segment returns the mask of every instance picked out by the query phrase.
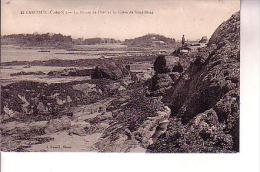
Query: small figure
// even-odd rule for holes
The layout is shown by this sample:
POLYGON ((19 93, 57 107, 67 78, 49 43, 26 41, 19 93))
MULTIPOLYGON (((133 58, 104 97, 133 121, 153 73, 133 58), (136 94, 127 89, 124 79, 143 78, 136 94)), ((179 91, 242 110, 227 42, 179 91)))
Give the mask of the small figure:
POLYGON ((183 34, 182 39, 182 46, 186 45, 185 44, 185 38, 183 34))

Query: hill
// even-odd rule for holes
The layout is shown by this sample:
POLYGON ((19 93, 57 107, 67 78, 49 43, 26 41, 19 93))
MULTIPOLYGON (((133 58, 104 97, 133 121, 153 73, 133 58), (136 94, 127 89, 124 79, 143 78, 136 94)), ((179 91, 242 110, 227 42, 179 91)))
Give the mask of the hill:
POLYGON ((148 47, 174 47, 176 46, 176 42, 175 39, 171 38, 168 38, 164 36, 156 34, 148 34, 146 35, 132 39, 127 39, 122 43, 128 46, 133 46, 133 47, 137 46, 148 47))
POLYGON ((67 36, 60 34, 55 34, 49 33, 41 34, 35 33, 33 34, 17 34, 5 35, 1 37, 1 43, 2 45, 7 44, 17 45, 26 46, 32 46, 49 47, 47 46, 56 47, 60 47, 69 46, 72 44, 72 40, 71 36, 67 36))

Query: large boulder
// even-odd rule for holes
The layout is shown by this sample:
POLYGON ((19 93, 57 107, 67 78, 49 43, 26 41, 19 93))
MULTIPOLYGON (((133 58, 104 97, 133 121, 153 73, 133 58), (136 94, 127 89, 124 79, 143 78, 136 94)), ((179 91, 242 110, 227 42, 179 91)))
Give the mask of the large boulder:
POLYGON ((177 72, 182 72, 183 70, 183 68, 180 63, 178 58, 174 56, 171 56, 159 55, 156 59, 154 63, 154 69, 156 73, 160 73, 177 72))
POLYGON ((104 78, 106 79, 117 80, 130 75, 130 71, 121 64, 118 63, 113 60, 109 59, 102 59, 95 68, 91 75, 91 78, 94 79, 100 79, 104 78))
POLYGON ((55 119, 50 120, 48 123, 46 128, 45 129, 45 133, 50 134, 63 130, 69 129, 71 126, 71 119, 69 117, 65 116, 63 116, 63 117, 55 119))

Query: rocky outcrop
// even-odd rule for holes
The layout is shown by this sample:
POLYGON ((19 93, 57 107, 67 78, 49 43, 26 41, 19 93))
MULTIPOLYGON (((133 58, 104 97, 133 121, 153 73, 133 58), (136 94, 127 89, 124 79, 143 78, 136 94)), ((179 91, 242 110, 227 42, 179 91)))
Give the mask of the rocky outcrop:
POLYGON ((153 91, 163 88, 171 87, 173 81, 169 74, 159 74, 155 75, 153 78, 152 76, 151 82, 152 80, 151 85, 151 90, 153 91))
MULTIPOLYGON (((203 56, 195 60, 195 61, 177 84, 169 93, 170 96, 166 97, 167 100, 172 106, 173 111, 183 118, 186 121, 190 119, 195 115, 209 108, 214 106, 221 98, 231 90, 235 90, 239 88, 239 42, 239 22, 236 21, 239 20, 239 14, 235 14, 229 21, 225 22, 225 26, 226 30, 222 30, 222 36, 223 40, 215 43, 212 42, 213 39, 210 40, 210 45, 208 48, 210 52, 208 56, 203 56), (231 33, 229 27, 236 29, 231 33), (215 44, 217 46, 214 50, 215 44), (232 23, 235 22, 235 25, 232 23)), ((213 37, 217 37, 214 32, 213 37)), ((216 30, 217 34, 219 29, 216 30)), ((223 23, 222 25, 219 27, 223 27, 223 23)))
POLYGON ((99 142, 95 146, 99 151, 106 152, 145 152, 147 147, 157 140, 157 138, 165 132, 168 124, 168 119, 170 115, 170 109, 162 104, 162 102, 156 98, 148 97, 145 96, 143 90, 139 88, 135 92, 131 91, 131 96, 126 100, 122 100, 126 103, 121 102, 116 106, 117 102, 111 103, 115 106, 111 109, 113 118, 109 123, 109 127, 105 131, 102 136, 99 142))
POLYGON ((148 146, 148 152, 184 152, 188 153, 193 152, 230 152, 233 148, 234 141, 231 135, 224 131, 224 124, 220 123, 218 117, 216 113, 213 109, 210 109, 200 114, 199 114, 191 120, 189 121, 187 125, 183 125, 182 122, 175 118, 170 119, 167 130, 164 135, 161 136, 155 144, 148 146))
POLYGON ((111 59, 102 59, 98 64, 92 73, 91 76, 92 79, 102 79, 102 78, 114 80, 122 79, 123 77, 128 76, 130 75, 130 71, 123 66, 123 65, 118 63, 111 59))
POLYGON ((163 74, 158 74, 153 76, 150 81, 150 88, 151 94, 149 95, 154 95, 159 96, 157 95, 165 94, 167 90, 171 88, 173 83, 173 81, 169 74, 165 74, 167 73, 163 74))
POLYGON ((2 123, 0 128, 1 130, 1 134, 2 136, 11 135, 14 137, 14 136, 31 135, 43 134, 45 129, 47 126, 48 121, 39 121, 28 123, 30 122, 25 123, 21 123, 16 121, 11 121, 13 122, 3 123, 2 123))
POLYGON ((36 118, 40 118, 40 114, 44 119, 49 116, 45 114, 50 114, 54 115, 60 112, 68 110, 72 106, 86 102, 91 101, 92 98, 100 97, 101 93, 91 87, 86 87, 90 90, 83 89, 85 91, 81 90, 82 84, 65 84, 61 83, 57 84, 50 84, 28 81, 20 81, 22 82, 13 83, 2 87, 1 98, 1 116, 0 116, 3 121, 11 119, 21 119, 36 118))
POLYGON ((69 129, 71 125, 71 119, 70 121, 69 117, 65 116, 60 117, 62 118, 52 119, 48 122, 46 129, 45 127, 45 133, 50 134, 55 133, 55 132, 67 129, 69 129))
POLYGON ((200 40, 199 43, 207 43, 208 41, 208 40, 207 36, 203 36, 200 40))
POLYGON ((90 123, 87 122, 83 120, 76 120, 78 121, 73 121, 70 128, 69 133, 70 135, 75 134, 80 136, 84 136, 88 133, 86 131, 91 127, 90 123))
POLYGON ((169 56, 159 55, 156 59, 154 63, 154 66, 155 74, 150 80, 149 91, 150 89, 151 93, 150 95, 155 96, 162 95, 166 93, 166 91, 172 88, 173 84, 178 80, 180 76, 183 71, 183 68, 178 57, 173 56, 169 56))
POLYGON ((183 68, 180 63, 178 58, 174 56, 171 56, 159 55, 156 59, 154 63, 154 69, 156 73, 160 74, 160 73, 177 72, 182 72, 183 70, 183 68))
POLYGON ((45 129, 47 126, 48 121, 43 121, 23 122, 13 121, 11 122, 1 123, 0 130, 0 150, 3 151, 24 151, 24 148, 27 148, 31 146, 29 145, 36 144, 40 144, 51 140, 54 138, 46 137, 37 137, 45 134, 45 129))
POLYGON ((150 149, 156 151, 161 150, 159 145, 162 145, 165 140, 167 140, 165 150, 180 151, 176 148, 182 147, 181 152, 220 152, 239 151, 239 92, 240 42, 240 13, 236 13, 228 20, 219 26, 210 39, 207 47, 201 51, 196 55, 196 59, 171 89, 164 95, 163 102, 171 108, 173 119, 180 119, 179 124, 180 132, 175 132, 176 127, 168 128, 167 133, 156 146, 150 149), (198 133, 198 138, 194 139, 202 144, 197 144, 188 138, 193 132, 198 133), (186 141, 181 141, 177 144, 169 144, 177 138, 185 138, 186 141), (214 126, 214 129, 209 126, 214 126), (202 134, 202 131, 207 133, 202 134), (210 144, 208 142, 209 138, 210 144))

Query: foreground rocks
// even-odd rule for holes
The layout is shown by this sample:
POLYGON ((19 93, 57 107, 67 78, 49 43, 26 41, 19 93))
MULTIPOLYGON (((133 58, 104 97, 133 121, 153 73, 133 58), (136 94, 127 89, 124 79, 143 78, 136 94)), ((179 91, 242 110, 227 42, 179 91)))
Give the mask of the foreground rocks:
POLYGON ((47 113, 55 114, 71 107, 73 104, 77 104, 78 101, 84 100, 84 94, 80 91, 73 89, 71 85, 63 84, 50 84, 42 83, 27 81, 23 81, 3 86, 2 89, 1 102, 3 102, 1 105, 2 112, 1 117, 2 120, 15 119, 19 119, 38 118, 37 114, 49 114, 47 113))
POLYGON ((154 143, 160 135, 162 135, 166 130, 169 121, 168 120, 171 112, 169 108, 163 105, 161 101, 156 98, 146 97, 144 94, 143 90, 135 90, 138 91, 134 93, 126 100, 122 100, 126 103, 121 102, 117 107, 113 107, 112 111, 114 119, 110 122, 110 126, 106 129, 99 142, 96 143, 96 147, 99 151, 106 152, 145 152, 148 146, 154 143))
POLYGON ((240 13, 236 13, 228 20, 219 26, 210 39, 207 48, 197 54, 196 59, 181 77, 174 87, 168 90, 162 101, 171 108, 173 116, 165 135, 161 136, 156 143, 149 148, 151 152, 239 152, 239 89, 240 47, 240 13))
POLYGON ((107 79, 88 81, 90 80, 83 81, 79 81, 67 83, 56 83, 50 84, 38 82, 30 81, 23 81, 10 84, 2 87, 1 98, 1 114, 0 119, 3 121, 24 120, 49 119, 53 116, 58 117, 65 112, 69 114, 72 108, 79 105, 85 105, 91 103, 93 103, 111 96, 116 95, 120 92, 125 90, 131 82, 132 84, 131 78, 126 78, 118 81, 106 80, 107 79))
POLYGON ((188 122, 187 125, 183 125, 180 119, 176 118, 171 118, 166 132, 154 144, 149 146, 148 152, 184 152, 188 153, 195 152, 232 152, 234 143, 233 139, 231 135, 225 132, 223 124, 219 122, 218 116, 214 110, 210 109, 198 115, 188 122))
MULTIPOLYGON (((83 81, 75 81, 67 83, 50 84, 38 82, 26 81, 13 83, 2 87, 1 104, 1 144, 1 151, 69 151, 74 150, 78 151, 82 150, 89 151, 100 151, 104 148, 97 149, 94 144, 99 141, 99 137, 115 122, 114 118, 118 115, 116 111, 125 103, 127 102, 133 90, 129 91, 135 82, 128 76, 115 80, 103 78, 83 81), (66 143, 62 143, 62 137, 66 139, 63 141, 69 140, 73 141, 74 146, 67 148, 66 143), (87 138, 95 139, 88 142, 83 141, 87 138), (73 138, 79 141, 80 145, 74 143, 73 138), (65 148, 62 146, 55 144, 64 144, 65 148)), ((142 83, 132 89, 143 88, 142 83)), ((136 141, 138 147, 143 151, 145 150, 139 146, 140 142, 136 141)), ((131 121, 134 123, 138 118, 131 121)), ((135 96, 130 99, 135 99, 135 96)))

